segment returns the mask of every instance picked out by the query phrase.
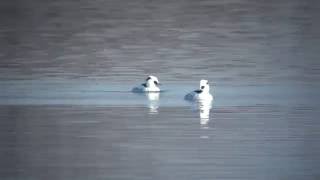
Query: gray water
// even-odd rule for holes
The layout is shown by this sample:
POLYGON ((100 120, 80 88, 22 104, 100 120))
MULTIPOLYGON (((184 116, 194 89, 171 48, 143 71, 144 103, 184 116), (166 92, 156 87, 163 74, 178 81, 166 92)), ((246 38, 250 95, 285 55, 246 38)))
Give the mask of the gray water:
POLYGON ((132 1, 98 0, 28 1, 0 1, 0 179, 8 180, 105 179, 173 179, 177 180, 196 179, 305 179, 316 180, 320 178, 320 121, 320 65, 319 2, 294 0, 262 1, 234 0, 216 1, 202 0, 152 1, 144 0, 132 1), (213 107, 201 110, 197 105, 182 100, 185 94, 197 88, 201 78, 209 79, 214 97, 213 107), (141 83, 150 74, 156 75, 162 84, 159 100, 150 100, 149 95, 130 93, 131 88, 141 83))

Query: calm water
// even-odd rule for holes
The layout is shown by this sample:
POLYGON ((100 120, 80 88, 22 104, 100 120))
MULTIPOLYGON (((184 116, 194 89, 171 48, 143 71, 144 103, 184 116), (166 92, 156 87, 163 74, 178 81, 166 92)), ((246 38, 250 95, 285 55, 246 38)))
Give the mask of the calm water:
POLYGON ((117 179, 172 179, 176 180, 197 179, 263 179, 305 179, 316 180, 320 178, 320 120, 320 40, 319 1, 286 0, 270 1, 227 0, 223 1, 204 0, 150 1, 145 0, 131 1, 99 0, 83 1, 62 0, 54 1, 0 1, 0 179, 9 180, 55 180, 84 179, 88 180, 117 179), (203 78, 209 79, 215 99, 212 107, 202 107, 183 101, 183 95, 198 87, 198 81, 203 78), (149 73, 159 77, 164 92, 159 95, 134 94, 129 91, 133 86, 141 83, 149 73))

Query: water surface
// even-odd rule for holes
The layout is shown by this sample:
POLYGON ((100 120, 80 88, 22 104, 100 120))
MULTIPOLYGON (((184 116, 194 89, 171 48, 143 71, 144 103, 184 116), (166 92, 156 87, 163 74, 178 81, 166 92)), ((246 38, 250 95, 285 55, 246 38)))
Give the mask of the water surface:
POLYGON ((296 179, 319 180, 320 155, 319 134, 320 124, 320 66, 319 5, 318 1, 283 0, 269 1, 230 0, 220 1, 203 0, 153 1, 142 0, 134 1, 98 0, 84 1, 60 0, 56 1, 43 0, 25 1, 0 1, 0 180, 55 180, 84 179, 88 180, 117 179, 166 179, 183 180, 206 179, 210 180, 251 179, 296 179), (215 100, 212 106, 201 106, 184 101, 182 96, 198 87, 199 79, 209 79, 215 100), (141 83, 150 74, 157 75, 164 91, 159 96, 130 93, 132 87, 141 83))

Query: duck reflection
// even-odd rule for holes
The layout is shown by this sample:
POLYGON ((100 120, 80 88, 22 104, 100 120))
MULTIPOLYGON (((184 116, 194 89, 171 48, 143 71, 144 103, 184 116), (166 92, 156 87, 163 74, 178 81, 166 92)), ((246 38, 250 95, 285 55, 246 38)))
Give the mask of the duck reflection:
POLYGON ((212 108, 212 100, 199 100, 194 103, 194 108, 198 110, 199 111, 200 123, 201 128, 205 129, 209 128, 210 115, 210 111, 212 108))
POLYGON ((150 93, 145 93, 146 96, 148 100, 149 114, 158 114, 159 102, 160 97, 160 93, 158 92, 148 92, 150 93))
POLYGON ((202 139, 206 139, 210 138, 209 134, 211 134, 206 130, 210 129, 209 123, 210 121, 210 112, 212 108, 212 100, 199 100, 193 103, 193 108, 199 112, 200 128, 201 129, 202 129, 200 137, 202 139))

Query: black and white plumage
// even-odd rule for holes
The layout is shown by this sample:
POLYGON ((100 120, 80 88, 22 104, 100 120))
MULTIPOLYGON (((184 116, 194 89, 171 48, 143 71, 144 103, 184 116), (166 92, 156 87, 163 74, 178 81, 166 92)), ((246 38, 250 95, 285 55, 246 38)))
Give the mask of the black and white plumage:
POLYGON ((209 80, 201 80, 200 83, 200 87, 199 89, 189 93, 186 95, 185 95, 184 99, 190 101, 198 101, 200 100, 211 101, 213 100, 213 96, 210 93, 210 87, 208 81, 209 80))
POLYGON ((132 90, 132 92, 140 93, 143 92, 160 92, 159 83, 160 85, 158 78, 154 76, 151 75, 147 77, 146 82, 137 87, 134 87, 132 90))

